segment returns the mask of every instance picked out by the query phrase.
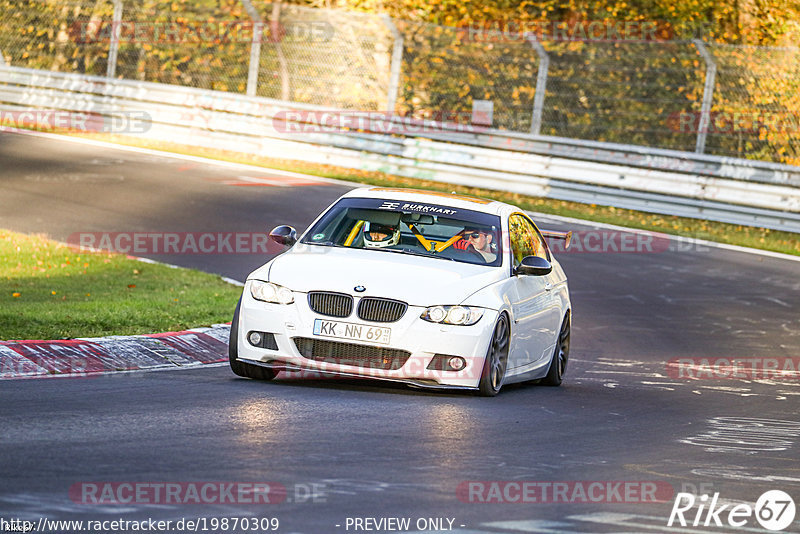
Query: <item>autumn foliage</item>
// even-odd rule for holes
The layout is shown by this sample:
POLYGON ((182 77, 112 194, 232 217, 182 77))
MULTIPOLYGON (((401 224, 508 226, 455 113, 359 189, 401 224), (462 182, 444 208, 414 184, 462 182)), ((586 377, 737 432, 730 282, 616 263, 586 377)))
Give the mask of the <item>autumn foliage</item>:
MULTIPOLYGON (((475 100, 490 100, 494 106, 494 127, 529 133, 541 58, 527 38, 528 33, 539 40, 549 62, 540 134, 693 151, 698 134, 682 120, 700 112, 708 66, 693 38, 703 41, 717 67, 711 110, 723 125, 736 124, 740 115, 749 118, 746 126, 731 128, 712 125, 706 143, 706 153, 800 164, 800 56, 800 5, 794 0, 546 0, 537 2, 502 0, 316 0, 274 4, 251 0, 262 23, 256 95, 341 109, 386 110, 395 31, 403 38, 399 85, 393 111, 406 116, 423 117, 444 113, 467 117, 475 100), (377 14, 391 15, 394 29, 377 14)), ((124 0, 123 21, 131 25, 119 48, 116 77, 242 93, 246 92, 254 20, 241 0, 124 0)), ((101 75, 106 74, 113 3, 109 0, 0 0, 0 52, 10 65, 101 75)))

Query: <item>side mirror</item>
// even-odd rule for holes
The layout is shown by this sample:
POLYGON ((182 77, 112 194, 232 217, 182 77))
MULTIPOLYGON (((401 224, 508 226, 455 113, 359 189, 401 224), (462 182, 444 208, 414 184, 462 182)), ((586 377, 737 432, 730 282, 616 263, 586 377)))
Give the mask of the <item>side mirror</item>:
POLYGON ((281 225, 274 228, 269 234, 270 239, 283 246, 293 246, 297 241, 297 232, 292 226, 286 225, 281 225))
POLYGON ((523 258, 520 265, 516 269, 515 273, 524 275, 541 276, 548 274, 552 271, 552 267, 551 263, 544 259, 537 256, 528 256, 523 258))

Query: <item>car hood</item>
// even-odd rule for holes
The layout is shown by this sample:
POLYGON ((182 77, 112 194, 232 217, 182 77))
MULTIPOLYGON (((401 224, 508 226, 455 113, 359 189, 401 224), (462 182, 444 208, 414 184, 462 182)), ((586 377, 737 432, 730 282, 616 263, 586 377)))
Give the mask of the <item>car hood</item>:
POLYGON ((502 279, 505 271, 504 267, 490 267, 383 251, 330 247, 298 244, 290 250, 253 272, 248 278, 270 281, 295 291, 305 292, 321 290, 360 295, 353 289, 358 285, 366 288, 361 295, 389 298, 405 301, 411 305, 421 306, 458 304, 477 291, 502 279))

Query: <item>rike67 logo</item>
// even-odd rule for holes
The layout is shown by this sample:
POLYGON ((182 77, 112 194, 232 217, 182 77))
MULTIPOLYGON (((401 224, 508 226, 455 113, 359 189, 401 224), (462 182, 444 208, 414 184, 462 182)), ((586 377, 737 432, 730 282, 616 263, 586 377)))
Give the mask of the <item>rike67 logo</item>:
POLYGON ((762 494, 758 499, 754 507, 747 503, 729 504, 719 504, 719 493, 715 493, 709 500, 709 495, 702 495, 698 497, 690 493, 678 493, 666 526, 695 527, 729 527, 740 528, 751 522, 753 518, 765 529, 772 531, 782 531, 793 523, 796 512, 796 506, 791 496, 780 490, 771 490, 762 494), (696 511, 692 510, 697 507, 696 511))

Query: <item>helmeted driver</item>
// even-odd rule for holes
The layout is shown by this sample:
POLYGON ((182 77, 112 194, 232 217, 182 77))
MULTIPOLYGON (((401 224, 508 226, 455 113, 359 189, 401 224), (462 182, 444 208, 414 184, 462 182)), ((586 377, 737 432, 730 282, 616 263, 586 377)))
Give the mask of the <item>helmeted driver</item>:
POLYGON ((383 248, 392 246, 398 244, 400 239, 400 232, 399 227, 391 225, 381 224, 377 223, 365 222, 363 232, 364 244, 365 248, 383 248))

